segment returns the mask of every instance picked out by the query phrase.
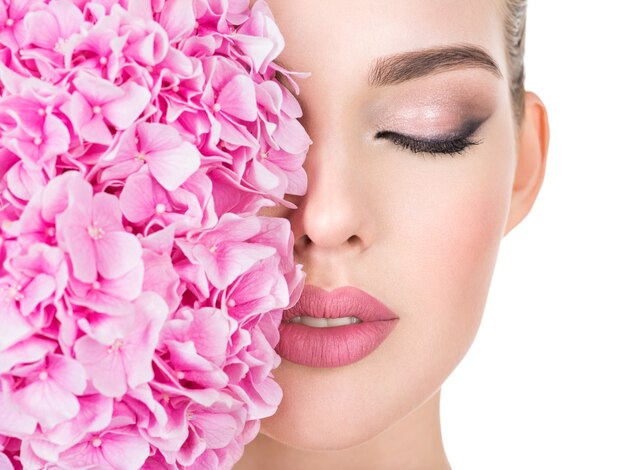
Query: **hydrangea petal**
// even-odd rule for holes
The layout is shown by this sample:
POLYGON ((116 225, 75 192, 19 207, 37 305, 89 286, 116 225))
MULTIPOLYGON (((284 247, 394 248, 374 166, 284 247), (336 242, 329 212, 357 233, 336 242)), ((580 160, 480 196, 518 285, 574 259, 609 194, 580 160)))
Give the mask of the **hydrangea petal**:
POLYGON ((0 320, 3 326, 3 332, 0 336, 0 351, 7 349, 32 334, 34 330, 24 317, 13 307, 9 306, 2 312, 0 312, 0 320))
POLYGON ((97 277, 96 252, 94 245, 93 240, 89 235, 85 227, 75 225, 63 229, 66 246, 72 261, 73 275, 78 279, 87 283, 93 283, 97 277))
POLYGON ((51 12, 43 10, 37 11, 29 12, 24 19, 27 32, 28 32, 28 41, 33 43, 41 47, 52 49, 56 44, 60 35, 59 27, 55 17, 51 12))
POLYGON ((0 470, 14 470, 14 467, 11 462, 8 456, 4 453, 0 451, 0 470))
POLYGON ((209 448, 216 449, 224 447, 235 438, 236 434, 239 429, 238 423, 231 415, 222 413, 213 413, 209 411, 202 410, 198 410, 199 412, 194 414, 194 424, 199 430, 202 437, 206 442, 209 448))
POLYGON ((40 302, 50 297, 56 291, 56 285, 55 278, 47 274, 39 274, 23 289, 22 294, 24 295, 24 299, 20 303, 20 312, 25 316, 32 312, 40 302))
POLYGON ((141 259, 141 246, 138 240, 131 234, 121 231, 113 231, 105 234, 103 238, 97 241, 95 245, 95 257, 97 261, 98 270, 106 279, 113 279, 121 276, 127 273, 139 263, 141 259))
POLYGON ((98 342, 87 336, 83 336, 77 340, 74 347, 77 359, 84 365, 96 389, 105 396, 110 397, 120 397, 127 391, 126 379, 126 375, 122 361, 118 353, 109 350, 109 347, 98 342))
POLYGON ((127 433, 113 433, 107 434, 102 447, 102 454, 104 459, 113 468, 119 469, 130 468, 140 468, 142 464, 147 458, 150 452, 150 447, 147 441, 137 433, 131 432, 127 433))
POLYGON ((77 415, 79 410, 79 402, 75 395, 62 388, 56 381, 47 379, 43 380, 37 380, 16 393, 16 397, 21 407, 31 415, 36 418, 39 423, 46 428, 50 428, 77 415))
POLYGON ((166 31, 170 40, 174 42, 189 34, 194 28, 196 20, 193 9, 193 2, 186 0, 172 0, 165 3, 163 11, 160 17, 160 23, 166 31))
POLYGON ((151 172, 155 179, 168 191, 172 191, 176 189, 186 181, 200 166, 200 157, 196 147, 187 142, 185 142, 175 149, 152 153, 148 164, 151 172))
POLYGON ((0 374, 6 373, 13 367, 21 362, 26 363, 33 363, 42 359, 56 348, 55 342, 51 340, 40 337, 33 337, 18 343, 7 349, 0 351, 0 374))
POLYGON ((46 433, 52 440, 63 444, 75 442, 81 438, 85 432, 94 432, 103 430, 110 424, 113 414, 113 399, 97 394, 92 394, 88 395, 84 395, 78 398, 80 406, 79 412, 74 419, 61 423, 46 433))
POLYGON ((241 74, 236 76, 225 85, 216 102, 229 114, 245 121, 251 121, 255 119, 257 115, 256 97, 254 84, 248 76, 241 74))
POLYGON ((150 101, 150 92, 145 88, 133 82, 128 82, 121 86, 124 96, 119 98, 114 99, 102 105, 102 113, 113 125, 119 129, 125 129, 131 126, 134 122, 144 110, 150 101))
POLYGON ((122 98, 124 95, 124 90, 109 81, 81 70, 77 74, 73 81, 74 85, 78 91, 78 97, 84 97, 82 101, 93 105, 101 105, 108 102, 122 98))
POLYGON ((37 423, 36 419, 28 414, 15 403, 14 395, 10 388, 8 381, 0 379, 0 435, 8 435, 12 436, 29 435, 34 433, 37 423))
POLYGON ((82 394, 86 387, 86 376, 83 368, 76 360, 60 355, 54 354, 49 356, 49 361, 47 369, 48 375, 58 383, 62 384, 63 388, 76 395, 82 394))
POLYGON ((158 197, 155 193, 150 175, 144 174, 137 174, 129 177, 126 184, 120 194, 120 205, 122 212, 127 219, 134 223, 141 222, 155 215, 158 197))
POLYGON ((148 382, 154 377, 151 365, 154 352, 158 342, 159 334, 168 312, 167 306, 161 297, 151 292, 145 292, 135 303, 137 309, 133 331, 128 336, 128 347, 124 348, 124 359, 129 385, 134 388, 140 384, 148 382))

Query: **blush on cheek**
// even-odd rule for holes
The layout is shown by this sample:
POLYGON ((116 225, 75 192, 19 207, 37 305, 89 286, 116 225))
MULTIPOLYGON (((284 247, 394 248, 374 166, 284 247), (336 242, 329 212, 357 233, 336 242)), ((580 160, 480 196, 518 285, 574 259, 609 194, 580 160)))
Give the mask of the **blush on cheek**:
POLYGON ((464 188, 432 209, 432 213, 423 214, 423 228, 421 233, 419 263, 413 270, 424 281, 417 303, 423 305, 423 316, 418 320, 423 331, 430 331, 429 337, 437 339, 429 346, 436 349, 444 369, 449 368, 448 374, 462 358, 472 343, 481 320, 505 222, 507 211, 506 199, 499 188, 487 185, 480 187, 464 188))
MULTIPOLYGON (((484 287, 489 281, 497 254, 506 213, 503 197, 494 197, 489 191, 465 194, 462 203, 457 209, 447 228, 449 244, 448 242, 451 280, 457 286, 467 285, 469 293, 475 290, 468 285, 474 283, 474 287, 484 287)), ((485 289, 479 288, 478 292, 482 293, 485 289)))
MULTIPOLYGON (((496 261, 508 209, 507 198, 501 194, 493 194, 498 191, 480 191, 467 195, 466 203, 458 215, 458 224, 450 245, 451 269, 449 273, 451 283, 456 286, 458 294, 456 305, 450 305, 460 318, 450 319, 455 326, 465 323, 464 328, 475 333, 482 317, 496 261)), ((466 348, 470 346, 474 335, 467 339, 466 348)))

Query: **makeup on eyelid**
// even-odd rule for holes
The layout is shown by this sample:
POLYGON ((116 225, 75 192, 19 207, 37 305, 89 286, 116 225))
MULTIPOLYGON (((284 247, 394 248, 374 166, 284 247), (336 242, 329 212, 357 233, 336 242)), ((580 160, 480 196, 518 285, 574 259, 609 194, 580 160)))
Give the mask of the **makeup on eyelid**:
POLYGON ((372 136, 373 140, 389 141, 404 148, 420 148, 427 153, 450 153, 444 149, 451 149, 453 153, 458 153, 469 145, 474 145, 481 142, 475 135, 490 116, 482 116, 480 117, 456 117, 449 120, 452 124, 424 124, 414 120, 389 120, 379 128, 375 128, 372 136))
POLYGON ((498 90, 494 85, 494 81, 481 75, 465 77, 457 72, 452 79, 443 79, 443 75, 386 88, 373 96, 364 108, 365 127, 372 138, 379 131, 390 131, 424 140, 443 140, 460 136, 468 136, 467 131, 472 127, 476 130, 496 111, 498 90))
POLYGON ((430 105, 424 106, 415 106, 404 104, 396 106, 390 103, 385 111, 380 111, 365 129, 373 130, 372 136, 381 131, 390 131, 425 140, 443 140, 451 138, 467 137, 477 130, 492 114, 492 110, 479 112, 475 109, 457 105, 449 106, 430 105))
POLYGON ((417 124, 412 123, 409 125, 404 124, 400 125, 388 125, 376 132, 393 132, 417 139, 427 141, 437 141, 466 138, 472 136, 490 116, 477 118, 473 117, 465 119, 457 119, 458 122, 453 125, 442 125, 438 126, 417 124))

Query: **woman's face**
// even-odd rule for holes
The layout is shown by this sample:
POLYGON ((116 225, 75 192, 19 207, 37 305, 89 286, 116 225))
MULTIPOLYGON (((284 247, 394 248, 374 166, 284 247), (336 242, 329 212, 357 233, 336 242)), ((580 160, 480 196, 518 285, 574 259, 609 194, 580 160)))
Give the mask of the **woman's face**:
POLYGON ((501 7, 496 0, 268 0, 287 45, 279 60, 292 70, 312 72, 310 77, 300 81, 303 123, 313 141, 304 165, 309 180, 305 197, 286 197, 299 207, 293 210, 280 207, 262 210, 261 214, 289 218, 295 235, 295 260, 303 264, 307 282, 330 291, 345 285, 358 287, 382 301, 400 318, 394 330, 378 348, 360 361, 337 368, 312 368, 284 360, 273 373, 285 394, 276 414, 262 421, 261 433, 290 446, 309 449, 342 449, 368 440, 428 401, 465 355, 479 326, 501 238, 506 232, 516 160, 515 125, 509 93, 501 7), (502 76, 478 53, 441 55, 441 49, 461 44, 479 47, 493 59, 502 76), (407 60, 376 61, 413 50, 416 54, 407 60), (422 143, 413 143, 395 134, 413 137, 422 143), (453 154, 432 154, 427 151, 459 151, 453 154))

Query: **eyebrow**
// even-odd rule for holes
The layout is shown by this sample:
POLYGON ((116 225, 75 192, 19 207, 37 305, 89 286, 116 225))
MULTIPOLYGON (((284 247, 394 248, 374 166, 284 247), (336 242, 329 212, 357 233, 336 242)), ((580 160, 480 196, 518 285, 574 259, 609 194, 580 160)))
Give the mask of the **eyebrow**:
POLYGON ((465 68, 481 68, 490 72, 500 79, 503 75, 496 62, 491 55, 478 46, 467 44, 441 46, 406 52, 378 58, 374 62, 368 71, 368 83, 370 87, 380 87, 397 84, 410 80, 438 73, 465 68))

